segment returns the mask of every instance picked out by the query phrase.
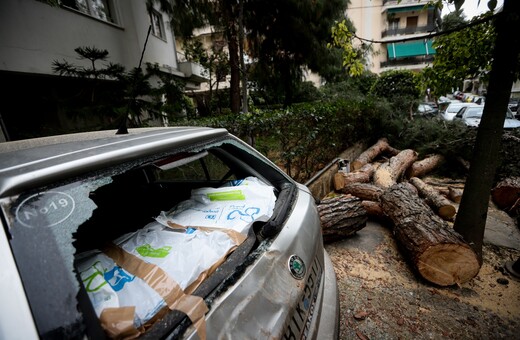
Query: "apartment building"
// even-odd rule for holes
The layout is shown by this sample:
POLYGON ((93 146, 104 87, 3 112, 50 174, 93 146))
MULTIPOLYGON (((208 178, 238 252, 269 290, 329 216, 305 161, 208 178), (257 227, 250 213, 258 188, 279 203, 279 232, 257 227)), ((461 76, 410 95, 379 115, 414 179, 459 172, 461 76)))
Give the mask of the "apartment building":
POLYGON ((371 71, 378 74, 387 70, 397 69, 420 70, 427 66, 433 60, 435 53, 431 39, 419 38, 437 30, 437 22, 440 18, 441 14, 440 10, 428 5, 429 0, 351 0, 345 15, 353 22, 356 29, 356 36, 364 39, 363 43, 372 45, 372 53, 369 57, 367 68, 371 71))
MULTIPOLYGON (((83 84, 76 78, 59 76, 52 69, 54 61, 66 61, 77 66, 92 67, 91 61, 79 59, 75 49, 79 47, 92 47, 109 52, 108 59, 97 66, 113 63, 123 65, 128 72, 140 64, 144 68, 147 63, 156 64, 163 73, 173 75, 185 81, 187 88, 196 89, 206 80, 199 65, 189 62, 179 62, 176 54, 175 36, 168 23, 169 18, 157 9, 146 10, 146 0, 56 0, 57 5, 49 5, 46 1, 28 0, 1 0, 0 5, 0 73, 4 86, 0 96, 3 104, 0 110, 0 123, 5 140, 18 139, 31 133, 36 136, 45 134, 49 131, 55 132, 77 130, 88 125, 89 117, 71 117, 68 112, 61 112, 59 102, 66 96, 73 97, 83 84)), ((168 123, 160 119, 149 123, 153 125, 163 125, 168 123)))

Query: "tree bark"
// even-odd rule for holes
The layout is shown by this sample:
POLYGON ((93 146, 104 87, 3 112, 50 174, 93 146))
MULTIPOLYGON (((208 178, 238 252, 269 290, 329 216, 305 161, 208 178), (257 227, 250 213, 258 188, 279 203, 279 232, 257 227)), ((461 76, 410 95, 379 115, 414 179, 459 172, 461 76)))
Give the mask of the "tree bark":
MULTIPOLYGON (((233 113, 240 113, 240 79, 239 54, 238 35, 237 28, 234 21, 230 21, 227 31, 228 48, 230 69, 230 108, 233 113)), ((229 15, 233 15, 231 8, 229 15)))
POLYGON ((373 164, 366 164, 361 168, 355 171, 346 173, 347 172, 337 172, 334 177, 334 187, 336 191, 340 191, 347 185, 354 183, 366 183, 370 182, 373 174, 376 168, 373 164))
POLYGON ((371 217, 375 219, 386 223, 389 219, 384 212, 379 202, 372 201, 368 200, 363 200, 362 203, 363 208, 365 209, 369 217, 371 217))
POLYGON ((411 184, 407 183, 399 183, 388 189, 381 197, 381 206, 384 212, 392 221, 394 225, 394 236, 401 246, 412 267, 417 271, 419 275, 428 281, 441 286, 448 286, 467 282, 478 274, 480 267, 477 255, 458 233, 451 229, 448 224, 433 212, 410 188, 411 184))
POLYGON ((417 154, 414 150, 408 149, 402 151, 397 155, 390 158, 389 161, 384 163, 375 170, 373 177, 373 183, 383 188, 388 188, 396 183, 406 170, 409 166, 415 162, 417 158, 417 154))
POLYGON ((359 155, 351 164, 351 172, 359 169, 365 165, 373 161, 377 157, 381 154, 387 151, 396 149, 391 148, 386 138, 381 138, 374 144, 359 155))
POLYGON ((478 130, 470 169, 465 188, 455 222, 454 227, 472 247, 478 255, 480 263, 482 262, 482 247, 490 194, 499 159, 505 114, 507 109, 515 72, 517 66, 520 49, 520 35, 511 32, 517 32, 520 25, 520 1, 512 0, 504 0, 502 11, 496 17, 496 32, 497 36, 493 53, 493 62, 490 74, 488 90, 482 117, 478 130))
POLYGON ((448 187, 448 195, 447 197, 452 201, 456 203, 460 203, 462 198, 463 190, 458 188, 448 187))
POLYGON ((363 207, 360 199, 343 195, 340 196, 323 200, 318 206, 318 210, 322 227, 323 238, 325 242, 330 242, 340 240, 353 234, 366 226, 366 222, 368 218, 366 210, 363 207))
POLYGON ((415 177, 421 177, 430 172, 442 164, 445 160, 443 155, 437 154, 433 154, 421 160, 415 162, 407 169, 406 174, 408 178, 415 177))
POLYGON ((520 197, 520 177, 511 177, 505 179, 498 183, 492 191, 491 195, 493 200, 499 208, 507 211, 519 205, 520 197))
POLYGON ((364 200, 379 201, 380 196, 383 194, 384 190, 381 188, 372 184, 366 183, 352 183, 345 186, 341 191, 345 194, 350 194, 364 200))
POLYGON ((430 186, 417 177, 413 177, 409 180, 418 190, 419 196, 423 197, 428 205, 442 218, 446 220, 451 220, 456 213, 456 209, 454 205, 445 197, 439 194, 436 189, 430 186))

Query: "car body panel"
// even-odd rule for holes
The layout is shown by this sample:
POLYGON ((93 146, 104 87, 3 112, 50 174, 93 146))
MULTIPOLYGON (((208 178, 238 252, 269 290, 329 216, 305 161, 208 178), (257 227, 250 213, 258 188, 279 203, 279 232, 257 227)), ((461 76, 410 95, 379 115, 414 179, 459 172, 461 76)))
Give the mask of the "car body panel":
POLYGON ((2 158, 3 165, 0 171, 0 195, 7 195, 11 192, 41 185, 66 176, 73 176, 101 166, 105 167, 134 159, 140 154, 165 152, 168 148, 192 145, 210 139, 225 137, 228 131, 222 129, 192 128, 141 129, 138 134, 117 135, 113 132, 109 136, 107 131, 87 135, 92 139, 81 140, 81 148, 77 149, 72 136, 61 136, 9 143, 0 143, 0 155, 5 152, 7 156, 2 158), (108 142, 103 143, 93 138, 101 135, 108 142), (15 151, 29 149, 23 153, 15 151))
POLYGON ((0 219, 0 226, 3 228, 0 231, 0 261, 2 264, 2 269, 0 277, 0 301, 2 301, 2 306, 0 309, 0 339, 19 339, 21 340, 38 339, 38 334, 36 328, 32 322, 27 322, 27 320, 32 320, 32 316, 22 283, 17 271, 16 264, 13 258, 5 232, 5 227, 0 219))
MULTIPOLYGON (((207 316, 207 329, 212 338, 223 338, 232 333, 236 338, 243 339, 247 338, 256 339, 264 338, 268 335, 274 338, 283 338, 287 326, 286 321, 294 311, 285 310, 286 305, 298 305, 302 295, 306 301, 302 303, 301 312, 305 317, 300 324, 293 326, 295 331, 308 323, 307 338, 316 339, 319 323, 311 324, 314 319, 324 322, 318 315, 330 315, 322 310, 322 303, 316 303, 316 299, 324 299, 324 285, 318 285, 317 282, 325 282, 325 278, 330 279, 330 272, 325 271, 322 245, 311 242, 322 235, 313 226, 319 224, 315 214, 310 214, 309 210, 314 200, 308 193, 300 192, 300 199, 281 233, 269 246, 269 250, 262 254, 247 271, 256 273, 256 275, 243 275, 232 288, 218 298, 215 302, 219 307, 218 311, 210 311, 207 316), (307 268, 307 277, 303 280, 299 280, 293 277, 288 269, 289 257, 281 257, 280 254, 294 254, 301 257, 307 268), (305 243, 298 242, 292 237, 284 237, 284 231, 287 235, 306 234, 305 243), (247 314, 251 316, 238 324, 236 320, 240 314, 247 314), (310 281, 314 284, 306 285, 305 281, 310 281), (314 315, 309 316, 312 306, 314 315)), ((196 339, 194 335, 189 339, 196 339)))

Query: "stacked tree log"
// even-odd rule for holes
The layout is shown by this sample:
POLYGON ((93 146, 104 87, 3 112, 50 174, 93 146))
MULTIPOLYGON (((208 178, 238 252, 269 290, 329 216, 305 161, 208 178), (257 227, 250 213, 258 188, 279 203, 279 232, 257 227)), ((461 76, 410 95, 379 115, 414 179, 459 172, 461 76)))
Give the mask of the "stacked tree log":
POLYGON ((503 180, 498 183, 492 191, 491 195, 493 200, 498 207, 511 214, 515 215, 519 215, 520 211, 520 177, 511 177, 503 180))
POLYGON ((368 219, 368 215, 362 204, 361 199, 346 195, 342 195, 322 200, 318 206, 318 210, 320 217, 324 242, 329 242, 344 238, 352 235, 361 229, 365 227, 368 219))
MULTIPOLYGON (((409 262, 419 275, 430 282, 443 286, 463 283, 476 276, 480 268, 477 256, 472 249, 446 221, 452 221, 456 213, 456 202, 449 199, 460 196, 460 189, 455 188, 442 191, 420 179, 445 161, 441 155, 430 155, 419 160, 416 152, 410 149, 400 151, 391 147, 386 139, 381 139, 369 148, 351 163, 351 172, 337 174, 334 179, 334 189, 341 194, 341 200, 351 200, 345 204, 354 205, 352 198, 356 198, 356 207, 361 205, 369 216, 387 222, 393 227, 393 234, 409 262)), ((335 230, 334 223, 329 218, 326 229, 335 230)), ((334 216, 333 207, 329 205, 328 215, 334 216)), ((327 240, 333 240, 334 234, 328 234, 327 240)), ((348 224, 344 219, 342 225, 348 224)))

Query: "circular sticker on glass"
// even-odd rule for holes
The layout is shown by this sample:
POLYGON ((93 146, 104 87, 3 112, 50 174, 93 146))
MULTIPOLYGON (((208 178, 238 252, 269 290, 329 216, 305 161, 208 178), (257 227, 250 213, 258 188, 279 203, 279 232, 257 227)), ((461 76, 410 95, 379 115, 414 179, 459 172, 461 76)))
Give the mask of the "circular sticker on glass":
POLYGON ((21 224, 27 227, 51 227, 63 222, 71 215, 75 207, 75 203, 72 197, 66 193, 54 191, 49 191, 33 195, 25 199, 16 209, 16 220, 21 224))
POLYGON ((291 255, 288 264, 290 271, 293 277, 297 279, 302 279, 305 275, 306 271, 306 267, 304 262, 303 261, 299 256, 295 255, 291 255))

